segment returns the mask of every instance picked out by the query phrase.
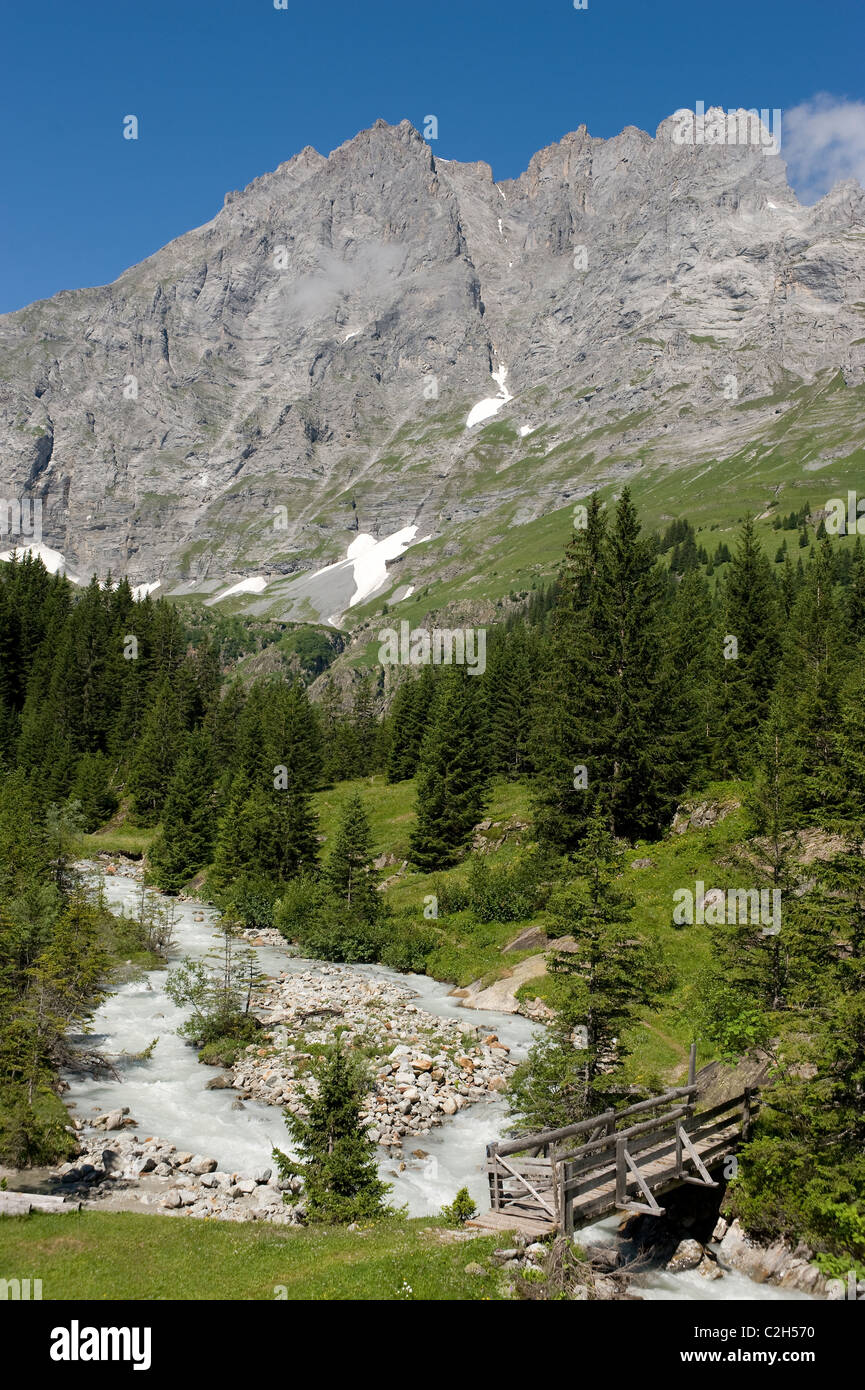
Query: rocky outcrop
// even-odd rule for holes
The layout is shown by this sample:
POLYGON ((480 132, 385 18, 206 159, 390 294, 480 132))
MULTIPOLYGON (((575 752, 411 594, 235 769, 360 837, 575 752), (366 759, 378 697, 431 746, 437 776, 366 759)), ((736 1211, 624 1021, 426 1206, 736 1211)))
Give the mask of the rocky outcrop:
POLYGON ((722 1221, 717 1229, 721 1235, 717 1251, 717 1262, 723 1267, 737 1270, 756 1282, 799 1291, 825 1298, 828 1292, 828 1281, 811 1261, 814 1252, 802 1244, 792 1250, 785 1242, 777 1241, 765 1247, 747 1236, 737 1219, 728 1226, 722 1221))
MULTIPOLYGON (((718 823, 740 807, 741 803, 733 798, 728 800, 705 800, 693 803, 684 803, 677 808, 671 827, 675 835, 708 828, 718 823)), ((642 861, 635 861, 632 867, 642 866, 642 861)))
POLYGON ((420 588, 431 574, 484 573, 484 552, 509 528, 567 506, 590 485, 644 470, 699 469, 774 436, 782 415, 788 450, 804 438, 813 453, 815 423, 798 391, 834 377, 837 385, 818 408, 837 412, 831 447, 856 446, 845 389, 862 383, 865 366, 860 310, 865 293, 865 193, 852 181, 808 208, 791 193, 780 156, 753 145, 678 144, 672 117, 652 136, 630 126, 611 139, 594 138, 583 126, 535 155, 519 178, 496 182, 488 165, 440 159, 410 124, 377 122, 325 157, 308 148, 228 197, 216 216, 102 287, 68 291, 0 318, 0 490, 4 497, 41 500, 43 539, 81 580, 96 572, 212 597, 246 575, 262 579, 267 589, 239 595, 248 610, 305 619, 348 610, 352 565, 314 583, 313 572, 343 557, 361 532, 381 539, 414 524, 417 538, 447 534, 450 555, 416 546, 393 565, 392 583, 420 588), (465 428, 470 411, 482 398, 501 401, 492 423, 465 428), (461 559, 460 528, 471 538, 474 560, 461 559))

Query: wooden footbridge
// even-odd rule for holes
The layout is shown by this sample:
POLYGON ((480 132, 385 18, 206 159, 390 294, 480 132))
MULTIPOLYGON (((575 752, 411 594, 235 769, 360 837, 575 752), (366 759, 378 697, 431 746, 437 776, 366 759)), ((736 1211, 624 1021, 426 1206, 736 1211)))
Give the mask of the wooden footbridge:
POLYGON ((468 1224, 481 1229, 516 1230, 531 1236, 575 1229, 619 1210, 660 1215, 664 1210, 657 1197, 683 1184, 711 1187, 718 1185, 711 1173, 748 1138, 751 1123, 759 1107, 759 1088, 749 1086, 729 1100, 697 1112, 698 1087, 695 1083, 695 1047, 691 1048, 688 1084, 620 1110, 612 1110, 563 1128, 536 1133, 488 1145, 486 1169, 490 1186, 490 1210, 468 1224))

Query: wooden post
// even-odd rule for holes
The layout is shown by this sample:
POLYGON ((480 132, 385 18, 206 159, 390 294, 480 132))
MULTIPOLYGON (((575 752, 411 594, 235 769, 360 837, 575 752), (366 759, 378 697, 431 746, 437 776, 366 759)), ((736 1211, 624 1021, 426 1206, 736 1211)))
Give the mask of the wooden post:
POLYGON ((489 1174, 490 1198, 491 1210, 499 1210, 501 1205, 501 1182, 496 1161, 497 1143, 491 1143, 486 1146, 487 1159, 491 1166, 489 1174))
POLYGON ((681 1178, 683 1170, 683 1149, 681 1128, 681 1124, 677 1121, 676 1128, 676 1176, 681 1178))
POLYGON ((744 1088, 742 1123, 742 1136, 743 1140, 747 1140, 749 1136, 751 1124, 751 1101, 752 1089, 749 1085, 744 1088))
POLYGON ((618 1139, 616 1145, 616 1205, 623 1205, 626 1200, 627 1168, 625 1155, 626 1147, 626 1139, 618 1139))
MULTIPOLYGON (((691 1042, 689 1052, 688 1077, 688 1086, 695 1085, 696 1071, 697 1042, 691 1042)), ((689 1093, 687 1103, 689 1115, 693 1115, 696 1107, 696 1099, 693 1093, 689 1093)))
POLYGON ((566 1161, 559 1165, 560 1177, 560 1207, 562 1230, 566 1236, 572 1236, 574 1231, 574 1214, 572 1194, 566 1192, 566 1186, 576 1170, 576 1163, 572 1161, 566 1161))

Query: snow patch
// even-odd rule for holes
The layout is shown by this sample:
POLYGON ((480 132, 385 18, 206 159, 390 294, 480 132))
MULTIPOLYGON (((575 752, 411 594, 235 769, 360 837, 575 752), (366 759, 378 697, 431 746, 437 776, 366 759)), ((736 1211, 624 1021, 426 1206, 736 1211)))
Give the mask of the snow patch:
POLYGON ((239 593, 260 593, 266 588, 268 581, 260 575, 241 580, 222 593, 207 601, 208 605, 218 602, 239 593))
POLYGON ((72 576, 66 573, 66 560, 62 553, 40 543, 23 546, 17 546, 12 550, 6 551, 0 554, 0 561, 11 561, 14 555, 21 557, 25 555, 40 559, 48 572, 52 574, 62 573, 75 584, 80 582, 72 576))
POLYGON ((142 600, 153 591, 160 587, 160 580, 150 583, 146 583, 136 586, 132 590, 132 594, 133 600, 137 602, 142 600))
POLYGON ((360 334, 361 330, 353 330, 346 335, 343 339, 343 343, 347 342, 352 338, 360 334))
POLYGON ((520 437, 527 437, 536 431, 538 427, 525 426, 520 427, 519 431, 520 437))
POLYGON ((370 535, 361 533, 348 549, 347 558, 354 562, 354 572, 355 592, 349 602, 349 607, 358 605, 384 585, 387 579, 387 562, 403 554, 414 540, 418 529, 417 525, 410 525, 378 542, 370 535))
POLYGON ((498 228, 500 236, 503 236, 502 219, 499 217, 497 220, 498 224, 498 228))
POLYGON ((507 373, 507 367, 502 365, 490 373, 499 390, 496 397, 486 398, 473 406, 466 421, 465 429, 468 429, 497 414, 503 405, 514 398, 505 385, 507 373))

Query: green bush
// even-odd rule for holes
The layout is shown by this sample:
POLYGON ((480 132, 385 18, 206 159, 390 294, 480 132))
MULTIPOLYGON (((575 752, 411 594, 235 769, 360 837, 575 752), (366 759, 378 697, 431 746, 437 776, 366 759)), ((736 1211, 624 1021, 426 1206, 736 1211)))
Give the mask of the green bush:
POLYGON ((372 924, 349 913, 343 905, 334 903, 322 907, 316 915, 308 921, 297 935, 296 939, 303 953, 322 960, 351 963, 379 961, 384 943, 384 928, 378 923, 372 924))
POLYGON ((304 954, 323 960, 350 963, 380 963, 398 971, 423 973, 428 959, 438 940, 437 933, 415 926, 416 919, 383 918, 371 923, 353 912, 321 880, 302 874, 286 885, 275 911, 275 923, 283 935, 298 946, 304 954))
POLYGON ((476 920, 483 923, 519 921, 531 918, 545 906, 553 885, 556 868, 555 858, 535 845, 519 852, 509 863, 495 864, 488 855, 475 854, 470 859, 467 877, 463 880, 451 878, 435 880, 434 887, 440 914, 449 915, 469 909, 476 920))
POLYGON ((242 924, 243 928, 260 931, 275 926, 275 908, 282 886, 267 880, 242 876, 221 892, 214 894, 214 898, 223 913, 242 924))
POLYGON ((32 1105, 28 1100, 24 1087, 10 1084, 4 1087, 0 1096, 0 1160, 14 1167, 43 1166, 70 1158, 76 1150, 75 1138, 66 1130, 69 1118, 61 1099, 46 1085, 36 1089, 32 1105))
POLYGON ((477 1213, 477 1207, 469 1193, 467 1187, 463 1187, 457 1192, 453 1203, 442 1206, 441 1213, 448 1225, 455 1226, 462 1226, 468 1221, 474 1218, 477 1213))

